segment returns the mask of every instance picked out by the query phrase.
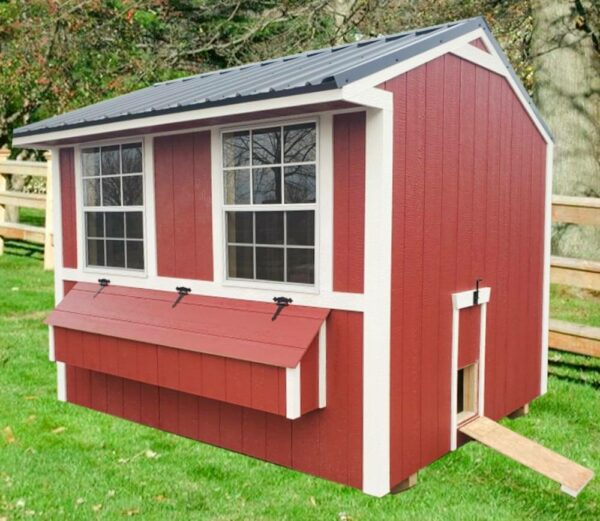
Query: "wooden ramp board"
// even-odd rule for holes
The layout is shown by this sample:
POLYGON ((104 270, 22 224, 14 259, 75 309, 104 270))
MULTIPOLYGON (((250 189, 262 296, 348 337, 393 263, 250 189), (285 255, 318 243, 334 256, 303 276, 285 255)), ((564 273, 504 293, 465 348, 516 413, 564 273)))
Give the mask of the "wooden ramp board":
POLYGON ((485 417, 480 417, 459 427, 459 431, 473 439, 534 470, 559 483, 562 491, 572 496, 576 497, 593 477, 594 473, 590 470, 542 446, 535 442, 512 431, 485 417))

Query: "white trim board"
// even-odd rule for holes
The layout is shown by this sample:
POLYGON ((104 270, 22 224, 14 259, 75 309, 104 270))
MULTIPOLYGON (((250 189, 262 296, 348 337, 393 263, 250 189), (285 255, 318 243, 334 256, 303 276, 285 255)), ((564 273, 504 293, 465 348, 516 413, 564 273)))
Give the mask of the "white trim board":
MULTIPOLYGON (((60 148, 51 148, 52 162, 51 167, 52 171, 53 209, 54 267, 55 265, 54 282, 54 296, 55 304, 58 304, 64 297, 64 284, 63 279, 59 274, 63 264, 62 239, 62 223, 60 177, 60 148)), ((66 367, 63 362, 56 362, 57 378, 57 399, 60 401, 66 401, 67 395, 66 367)), ((55 354, 54 331, 53 326, 48 326, 49 342, 49 360, 55 362, 55 354)))
POLYGON ((292 420, 299 418, 301 415, 301 366, 302 362, 299 362, 297 366, 293 368, 286 368, 286 418, 292 420))
POLYGON ((451 371, 451 399, 450 422, 450 450, 454 451, 457 447, 457 430, 458 426, 457 415, 458 371, 459 336, 460 310, 477 305, 481 306, 480 313, 480 336, 478 370, 478 414, 483 417, 484 411, 485 367, 486 339, 487 305, 491 296, 491 287, 481 287, 479 291, 478 304, 474 302, 475 289, 452 294, 453 311, 452 318, 451 371))
POLYGON ((551 237, 552 231, 552 201, 553 179, 553 161, 554 143, 548 142, 546 150, 546 171, 545 204, 544 242, 543 277, 543 287, 542 306, 541 359, 540 369, 541 373, 540 382, 540 395, 547 393, 548 377, 548 360, 549 326, 550 288, 551 237))
POLYGON ((34 147, 39 143, 93 136, 93 135, 140 129, 162 125, 245 114, 272 110, 339 101, 342 101, 342 89, 333 89, 325 91, 251 101, 193 110, 127 120, 65 130, 57 130, 46 133, 27 136, 14 136, 13 141, 13 147, 34 147))
POLYGON ((383 108, 369 108, 367 112, 366 139, 364 285, 363 346, 363 492, 380 497, 390 492, 390 350, 391 296, 390 292, 392 241, 392 186, 393 132, 393 95, 387 91, 383 96, 378 91, 377 96, 383 108))

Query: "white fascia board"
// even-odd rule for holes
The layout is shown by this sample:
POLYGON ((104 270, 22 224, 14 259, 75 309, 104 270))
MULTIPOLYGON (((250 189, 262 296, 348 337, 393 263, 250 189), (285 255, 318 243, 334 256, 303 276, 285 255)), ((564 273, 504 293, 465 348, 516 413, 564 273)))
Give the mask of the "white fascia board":
POLYGON ((543 396, 547 391, 548 379, 548 361, 549 327, 550 287, 551 238, 552 228, 552 202, 553 180, 553 165, 554 143, 548 142, 546 150, 546 175, 545 198, 544 247, 543 272, 542 320, 541 343, 541 379, 540 392, 543 396))
POLYGON ((93 136, 99 134, 141 129, 148 127, 230 116, 316 104, 329 102, 342 101, 342 89, 332 89, 324 91, 258 100, 207 108, 133 119, 128 120, 64 130, 59 130, 26 136, 13 136, 13 146, 27 148, 48 148, 44 143, 55 141, 93 136))

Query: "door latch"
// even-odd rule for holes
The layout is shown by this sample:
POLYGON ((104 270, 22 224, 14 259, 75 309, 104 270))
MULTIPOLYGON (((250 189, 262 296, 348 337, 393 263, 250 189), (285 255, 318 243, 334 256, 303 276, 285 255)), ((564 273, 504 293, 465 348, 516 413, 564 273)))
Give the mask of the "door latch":
POLYGON ((100 286, 95 294, 93 298, 97 298, 95 297, 106 287, 110 284, 110 280, 105 278, 101 278, 97 280, 100 286))
POLYGON ((479 289, 480 283, 483 279, 481 278, 477 278, 476 281, 476 288, 473 294, 473 305, 478 305, 479 303, 479 295, 480 287, 479 289))
POLYGON ((187 295, 191 292, 191 288, 183 287, 184 286, 179 286, 175 288, 178 293, 178 296, 174 303, 172 304, 172 308, 175 308, 179 302, 183 299, 183 297, 187 295))
POLYGON ((290 298, 282 297, 274 297, 273 300, 276 303, 277 307, 275 312, 273 316, 272 317, 272 321, 275 321, 283 309, 293 302, 294 301, 290 298))

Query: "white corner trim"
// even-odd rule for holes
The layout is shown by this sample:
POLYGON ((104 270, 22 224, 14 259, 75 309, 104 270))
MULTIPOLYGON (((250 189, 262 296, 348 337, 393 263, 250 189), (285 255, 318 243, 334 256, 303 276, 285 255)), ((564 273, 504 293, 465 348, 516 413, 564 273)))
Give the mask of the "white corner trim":
MULTIPOLYGON (((64 295, 64 288, 63 279, 61 273, 63 263, 62 246, 62 223, 60 177, 60 149, 55 147, 51 149, 52 159, 51 169, 52 181, 53 205, 53 224, 54 258, 55 273, 54 271, 54 297, 55 305, 61 301, 64 295)), ((66 368, 64 363, 56 362, 57 376, 57 397, 59 401, 66 401, 67 394, 66 368)), ((55 361, 55 353, 54 330, 52 326, 48 326, 49 344, 49 361, 55 361)))
POLYGON ((390 492, 390 358, 391 294, 390 290, 392 243, 392 193, 393 177, 392 173, 393 145, 393 98, 391 93, 386 93, 383 109, 368 108, 367 113, 366 137, 365 226, 364 306, 363 321, 363 492, 380 497, 390 492))
POLYGON ((66 369, 66 365, 62 362, 56 362, 57 372, 57 398, 59 401, 66 402, 67 400, 67 390, 66 369))
POLYGON ((66 130, 61 130, 28 136, 17 136, 13 138, 13 146, 34 148, 52 141, 81 138, 101 134, 140 129, 168 124, 172 124, 205 119, 214 118, 287 108, 342 100, 341 88, 331 90, 258 100, 207 108, 133 119, 66 130))
POLYGON ((548 355, 549 333, 549 313, 550 291, 550 273, 551 251, 552 215, 553 168, 553 157, 554 143, 548 142, 546 152, 546 171, 544 231, 544 249, 543 272, 543 294, 542 298, 541 367, 540 392, 543 396, 547 391, 548 379, 548 355))
POLYGON ((301 415, 301 362, 299 362, 297 366, 293 368, 286 368, 286 418, 291 420, 299 418, 301 415))
POLYGON ((318 405, 320 409, 326 407, 327 399, 327 330, 326 319, 322 324, 319 330, 318 343, 318 405))
POLYGON ((56 361, 55 356, 55 345, 54 330, 53 326, 49 325, 48 326, 48 332, 49 350, 48 357, 50 362, 54 362, 56 361))
POLYGON ((504 63, 497 55, 482 50, 469 43, 454 49, 450 52, 459 57, 491 71, 505 77, 509 76, 510 74, 504 63))
POLYGON ((450 420, 450 450, 454 451, 457 447, 457 430, 458 426, 457 417, 458 368, 460 310, 477 305, 481 306, 480 313, 480 336, 478 370, 478 414, 483 415, 484 411, 485 368, 486 342, 487 305, 491 295, 491 287, 479 288, 479 294, 478 305, 474 301, 474 295, 475 289, 452 294, 453 309, 452 318, 451 363, 451 397, 450 420))

